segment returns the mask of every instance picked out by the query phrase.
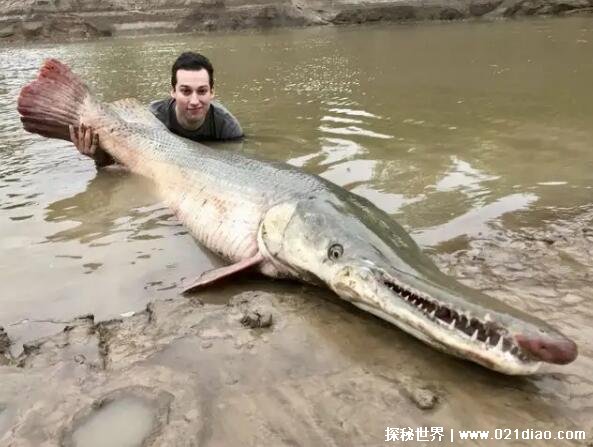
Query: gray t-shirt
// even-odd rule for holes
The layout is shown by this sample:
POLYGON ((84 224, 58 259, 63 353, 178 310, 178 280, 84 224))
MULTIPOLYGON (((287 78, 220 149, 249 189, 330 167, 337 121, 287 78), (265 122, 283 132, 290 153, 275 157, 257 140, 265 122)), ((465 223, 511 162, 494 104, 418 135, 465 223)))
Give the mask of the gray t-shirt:
POLYGON ((152 102, 149 107, 150 111, 172 132, 180 136, 196 141, 231 140, 243 137, 243 132, 237 119, 221 104, 215 101, 211 103, 203 124, 197 130, 187 130, 180 125, 177 120, 175 110, 175 100, 173 98, 152 102))

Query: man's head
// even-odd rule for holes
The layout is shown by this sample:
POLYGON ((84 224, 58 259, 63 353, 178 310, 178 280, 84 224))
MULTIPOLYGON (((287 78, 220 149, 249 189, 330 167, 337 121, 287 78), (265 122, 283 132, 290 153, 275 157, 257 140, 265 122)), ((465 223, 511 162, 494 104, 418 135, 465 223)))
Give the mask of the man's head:
POLYGON ((200 127, 204 120, 210 107, 210 103, 214 97, 214 86, 213 67, 209 60, 204 56, 200 54, 192 52, 184 52, 177 59, 173 65, 172 70, 171 83, 172 85, 171 96, 176 102, 175 108, 177 119, 180 125, 189 130, 194 130, 200 127))

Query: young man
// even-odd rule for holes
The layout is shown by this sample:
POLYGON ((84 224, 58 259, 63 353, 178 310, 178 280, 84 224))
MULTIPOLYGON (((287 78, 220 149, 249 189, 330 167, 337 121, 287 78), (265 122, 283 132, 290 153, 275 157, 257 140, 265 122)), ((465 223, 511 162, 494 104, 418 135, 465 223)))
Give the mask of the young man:
MULTIPOLYGON (((183 137, 198 141, 215 141, 239 139, 243 137, 243 132, 238 121, 224 106, 214 101, 214 85, 213 66, 205 56, 192 52, 184 52, 177 59, 172 67, 171 80, 172 87, 171 98, 150 103, 150 111, 172 132, 183 137)), ((94 159, 98 167, 108 165, 114 162, 110 155, 101 149, 97 135, 89 128, 82 126, 77 129, 70 125, 70 132, 71 140, 81 153, 94 159)))

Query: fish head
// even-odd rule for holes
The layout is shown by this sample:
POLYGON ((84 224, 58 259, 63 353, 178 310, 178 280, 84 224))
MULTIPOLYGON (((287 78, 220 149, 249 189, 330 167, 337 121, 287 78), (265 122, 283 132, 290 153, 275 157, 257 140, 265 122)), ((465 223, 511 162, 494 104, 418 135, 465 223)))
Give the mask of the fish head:
POLYGON ((280 271, 309 282, 326 285, 342 298, 361 308, 393 324, 437 349, 506 374, 531 374, 539 368, 542 362, 565 364, 574 360, 578 354, 576 344, 544 321, 467 286, 441 272, 427 255, 423 253, 406 231, 385 213, 363 198, 348 193, 345 197, 309 197, 296 202, 277 205, 268 212, 262 223, 258 237, 260 250, 280 271))

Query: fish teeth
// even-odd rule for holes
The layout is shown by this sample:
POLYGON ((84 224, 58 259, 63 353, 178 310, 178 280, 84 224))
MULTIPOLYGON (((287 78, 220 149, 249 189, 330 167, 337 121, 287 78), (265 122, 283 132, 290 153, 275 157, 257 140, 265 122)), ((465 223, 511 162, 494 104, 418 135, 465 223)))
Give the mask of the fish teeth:
POLYGON ((479 330, 477 329, 476 328, 473 334, 472 333, 471 339, 472 341, 476 341, 477 339, 478 334, 479 330))
POLYGON ((450 330, 454 329, 456 321, 455 318, 453 318, 450 323, 448 327, 450 330))
POLYGON ((492 317, 491 317, 490 313, 486 313, 484 317, 484 319, 486 322, 490 322, 492 321, 492 317))
POLYGON ((503 337, 501 336, 495 348, 498 350, 500 350, 502 353, 503 347, 503 337))
POLYGON ((489 345, 490 341, 490 337, 488 336, 485 341, 484 343, 487 345, 489 345))
POLYGON ((436 314, 436 309, 435 309, 430 313, 430 317, 432 318, 435 318, 436 314))

